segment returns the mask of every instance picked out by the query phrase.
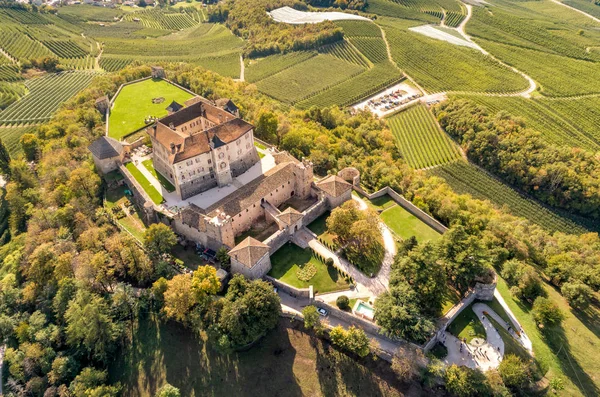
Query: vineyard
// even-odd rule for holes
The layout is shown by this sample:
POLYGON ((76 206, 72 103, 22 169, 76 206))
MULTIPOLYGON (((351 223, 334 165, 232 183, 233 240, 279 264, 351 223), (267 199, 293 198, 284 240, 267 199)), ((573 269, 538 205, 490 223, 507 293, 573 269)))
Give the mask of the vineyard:
POLYGON ((306 109, 312 106, 325 107, 333 105, 344 106, 349 106, 377 93, 390 86, 397 83, 403 79, 403 74, 390 62, 383 62, 375 65, 370 69, 325 91, 297 103, 296 106, 302 109, 306 109))
POLYGON ((462 158, 458 147, 439 127, 434 117, 428 109, 423 105, 417 105, 399 113, 396 115, 387 119, 388 124, 395 138, 400 151, 408 164, 414 168, 418 169, 430 167, 448 163, 462 158))
POLYGON ((19 83, 12 83, 8 82, 0 81, 0 110, 4 109, 13 103, 26 94, 27 91, 24 85, 19 83))
POLYGON ((19 100, 0 112, 0 125, 17 125, 27 123, 38 123, 49 119, 54 111, 65 101, 89 84, 94 75, 94 72, 64 72, 56 74, 49 74, 37 79, 31 80, 26 83, 29 93, 19 100))
POLYGON ((439 11, 440 15, 439 17, 435 17, 429 14, 416 9, 412 9, 401 5, 390 0, 369 0, 367 11, 376 15, 387 16, 395 18, 401 18, 428 23, 439 23, 443 16, 443 12, 439 11))
POLYGON ((388 27, 384 27, 387 39, 390 45, 392 56, 398 66, 413 78, 426 90, 432 92, 455 91, 469 91, 495 93, 517 92, 528 88, 528 83, 523 77, 478 51, 470 48, 457 46, 441 41, 430 39, 414 33, 388 27))
POLYGON ((553 54, 506 45, 479 39, 480 44, 500 59, 526 73, 541 85, 541 92, 549 96, 572 96, 596 93, 600 93, 600 79, 596 78, 600 75, 600 62, 593 62, 571 58, 553 54))
POLYGON ((350 42, 363 54, 373 63, 378 63, 383 62, 388 60, 388 56, 386 47, 384 42, 380 37, 376 38, 364 37, 356 37, 350 39, 350 42))
POLYGON ((147 10, 131 13, 125 15, 125 20, 137 22, 139 20, 144 27, 156 29, 175 30, 181 30, 195 26, 199 22, 185 12, 173 13, 166 13, 159 10, 151 10, 147 10))
POLYGON ((488 200, 494 204, 507 210, 516 216, 522 217, 545 228, 550 231, 557 231, 580 234, 589 231, 585 227, 566 217, 561 216, 543 206, 536 201, 520 194, 516 191, 473 165, 462 161, 459 161, 429 170, 429 174, 441 177, 457 192, 461 194, 469 194, 477 199, 488 200))
POLYGON ((339 26, 343 29, 345 37, 381 37, 381 32, 378 26, 372 22, 352 20, 341 20, 334 23, 339 26))
POLYGON ((72 21, 77 21, 86 22, 90 21, 105 22, 110 22, 121 17, 123 15, 123 11, 117 9, 105 7, 99 7, 91 5, 81 4, 80 5, 64 6, 58 10, 58 15, 72 21))
POLYGON ((123 58, 113 58, 105 56, 101 56, 99 63, 101 68, 108 72, 114 72, 120 70, 124 68, 128 65, 133 62, 133 59, 123 58))
POLYGON ((4 14, 14 20, 21 24, 28 25, 34 25, 39 24, 43 25, 52 23, 41 14, 30 12, 23 10, 14 9, 10 8, 3 8, 0 13, 4 14))
POLYGON ((44 45, 53 52, 60 58, 79 58, 84 57, 88 55, 88 51, 84 50, 78 45, 74 42, 70 40, 49 40, 41 42, 44 45))
POLYGON ((25 60, 38 58, 46 56, 52 56, 52 52, 37 41, 32 40, 30 37, 17 30, 2 30, 0 33, 0 47, 12 57, 19 60, 25 60))
POLYGON ((446 18, 444 21, 445 25, 451 27, 458 27, 463 20, 466 16, 465 14, 461 12, 461 13, 449 11, 450 12, 446 12, 446 18))
POLYGON ((464 97, 486 107, 491 115, 505 110, 512 115, 523 118, 527 126, 541 133, 548 142, 559 145, 565 145, 583 148, 594 151, 600 150, 600 106, 600 98, 587 98, 558 100, 536 99, 527 99, 520 97, 490 97, 473 95, 464 97), (577 120, 576 124, 572 120, 577 120))
POLYGON ((333 56, 348 62, 367 68, 370 66, 368 62, 358 49, 347 41, 343 40, 334 43, 320 48, 318 52, 329 54, 333 56))
POLYGON ((16 81, 22 79, 19 73, 19 71, 18 67, 12 64, 0 64, 0 81, 16 81))
POLYGON ((21 150, 19 143, 21 136, 26 133, 30 133, 34 132, 35 127, 29 126, 10 127, 6 126, 0 126, 0 139, 7 148, 12 156, 17 155, 21 150))
POLYGON ((228 54, 210 57, 205 57, 194 60, 191 62, 205 68, 216 72, 225 77, 239 78, 240 74, 240 54, 236 52, 228 54))
POLYGON ((292 104, 305 99, 318 93, 326 90, 337 84, 361 73, 365 69, 357 65, 346 62, 332 56, 323 54, 318 55, 258 82, 257 85, 260 91, 280 101, 292 104))
POLYGON ((261 60, 256 61, 247 67, 245 71, 245 79, 250 82, 257 82, 309 59, 317 55, 317 52, 302 51, 285 54, 277 54, 269 56, 261 60))

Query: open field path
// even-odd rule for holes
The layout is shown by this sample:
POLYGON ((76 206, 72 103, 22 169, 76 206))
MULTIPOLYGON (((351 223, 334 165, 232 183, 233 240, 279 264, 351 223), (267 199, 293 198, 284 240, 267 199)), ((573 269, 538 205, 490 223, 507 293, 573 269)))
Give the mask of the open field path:
POLYGON ((468 4, 465 4, 467 11, 467 15, 458 27, 457 30, 466 40, 475 45, 485 55, 490 57, 500 64, 510 69, 524 78, 529 82, 529 87, 525 90, 520 92, 503 94, 483 93, 481 95, 501 97, 510 97, 521 96, 526 98, 530 97, 532 92, 536 90, 537 86, 536 82, 529 76, 516 68, 509 65, 500 60, 473 41, 471 37, 466 32, 465 27, 472 16, 472 5, 468 4))
POLYGON ((553 2, 560 5, 568 8, 579 13, 584 15, 589 18, 595 21, 596 22, 600 23, 600 19, 593 16, 583 11, 563 3, 557 0, 550 0, 553 2))
POLYGON ((245 80, 245 66, 244 62, 243 57, 244 56, 240 55, 240 74, 239 81, 244 82, 245 80))
POLYGON ((399 67, 393 59, 392 55, 391 54, 391 49, 388 41, 386 37, 385 30, 380 26, 376 24, 379 28, 381 32, 383 41, 384 41, 388 58, 388 60, 400 70, 401 70, 406 78, 426 96, 428 93, 411 77, 399 67))

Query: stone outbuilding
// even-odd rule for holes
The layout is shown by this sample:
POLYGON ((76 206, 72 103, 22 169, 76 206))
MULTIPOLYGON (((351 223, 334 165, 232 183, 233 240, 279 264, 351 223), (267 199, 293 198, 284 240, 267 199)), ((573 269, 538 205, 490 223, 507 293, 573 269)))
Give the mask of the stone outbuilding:
POLYGON ((255 279, 260 278, 267 274, 271 268, 270 255, 270 247, 267 245, 251 237, 248 237, 241 242, 228 252, 231 260, 231 271, 234 273, 239 273, 250 279, 255 279))
POLYGON ((287 229, 290 234, 294 234, 298 229, 302 227, 303 214, 299 212, 292 207, 288 207, 288 208, 279 214, 276 218, 278 225, 280 229, 287 229))
POLYGON ((92 154, 93 159, 97 169, 101 171, 102 174, 106 174, 119 168, 119 166, 123 161, 124 154, 123 145, 118 141, 110 137, 102 136, 90 144, 88 148, 92 154))
POLYGON ((316 185, 323 193, 329 204, 330 208, 336 208, 346 201, 350 200, 353 188, 352 185, 337 175, 331 175, 317 182, 316 185))
POLYGON ((104 116, 107 114, 110 107, 110 101, 108 97, 109 96, 104 95, 104 96, 97 98, 95 102, 95 106, 98 111, 104 116))
MULTIPOLYGON (((156 79, 159 78, 165 78, 165 72, 163 67, 157 66, 151 66, 151 77, 156 79)), ((146 2, 148 4, 149 4, 147 0, 146 2)))

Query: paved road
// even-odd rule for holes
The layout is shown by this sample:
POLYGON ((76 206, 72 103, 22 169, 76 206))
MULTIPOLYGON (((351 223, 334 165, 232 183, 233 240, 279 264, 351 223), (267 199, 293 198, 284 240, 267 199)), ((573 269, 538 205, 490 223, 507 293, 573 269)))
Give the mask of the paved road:
MULTIPOLYGON (((298 299, 280 290, 278 293, 281 301, 282 311, 295 314, 301 317, 301 312, 303 308, 310 304, 309 299, 298 299)), ((366 333, 369 339, 376 341, 381 349, 390 355, 394 355, 403 343, 399 342, 393 342, 381 335, 372 333, 365 330, 366 333)), ((353 324, 330 315, 323 319, 323 323, 332 327, 338 326, 339 325, 347 329, 353 324)))

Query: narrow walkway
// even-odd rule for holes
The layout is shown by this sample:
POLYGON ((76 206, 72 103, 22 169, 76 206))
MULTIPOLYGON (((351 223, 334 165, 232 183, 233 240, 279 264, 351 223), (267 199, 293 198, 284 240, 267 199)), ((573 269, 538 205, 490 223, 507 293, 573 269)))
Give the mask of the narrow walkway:
POLYGON ((245 80, 245 66, 244 62, 243 57, 244 56, 240 55, 240 76, 239 81, 244 82, 245 80))

